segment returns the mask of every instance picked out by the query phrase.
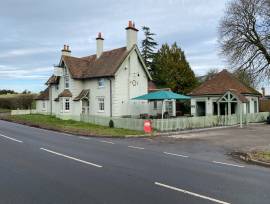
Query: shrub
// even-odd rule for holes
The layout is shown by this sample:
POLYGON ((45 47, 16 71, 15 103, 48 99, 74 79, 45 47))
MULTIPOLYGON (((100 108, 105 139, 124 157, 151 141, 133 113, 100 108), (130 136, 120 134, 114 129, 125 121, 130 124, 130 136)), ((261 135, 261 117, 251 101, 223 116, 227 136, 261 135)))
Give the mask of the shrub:
POLYGON ((113 120, 110 120, 109 122, 109 126, 110 128, 114 128, 114 124, 113 120))
POLYGON ((17 94, 19 95, 14 95, 8 96, 8 95, 0 97, 0 108, 5 109, 29 109, 34 108, 35 104, 35 99, 34 101, 35 95, 33 94, 17 94))

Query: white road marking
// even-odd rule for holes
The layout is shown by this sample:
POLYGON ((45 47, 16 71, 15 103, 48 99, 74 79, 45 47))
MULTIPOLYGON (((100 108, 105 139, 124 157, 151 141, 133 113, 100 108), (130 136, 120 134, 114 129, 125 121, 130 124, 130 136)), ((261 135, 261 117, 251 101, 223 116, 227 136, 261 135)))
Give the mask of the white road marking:
POLYGON ((176 156, 186 158, 190 157, 189 156, 183 155, 172 153, 167 152, 163 152, 164 154, 176 156))
POLYGON ((7 136, 2 134, 0 134, 0 137, 2 137, 16 142, 23 143, 23 141, 18 140, 7 136))
POLYGON ((108 141, 103 140, 99 142, 111 144, 115 144, 115 143, 108 141))
POLYGON ((146 148, 134 146, 128 146, 129 148, 140 149, 142 150, 146 148))
POLYGON ((157 182, 155 182, 155 186, 156 185, 167 188, 173 190, 186 194, 196 197, 197 197, 207 200, 217 203, 224 204, 229 204, 231 203, 226 202, 216 199, 202 195, 188 191, 178 188, 164 184, 157 182))
POLYGON ((245 166, 233 164, 220 162, 216 161, 212 161, 213 163, 220 164, 224 165, 237 167, 242 168, 246 167, 245 166))
POLYGON ((43 148, 40 148, 40 149, 50 153, 64 157, 72 160, 80 162, 86 164, 94 166, 100 168, 103 166, 99 165, 89 162, 79 159, 66 155, 56 152, 43 148))

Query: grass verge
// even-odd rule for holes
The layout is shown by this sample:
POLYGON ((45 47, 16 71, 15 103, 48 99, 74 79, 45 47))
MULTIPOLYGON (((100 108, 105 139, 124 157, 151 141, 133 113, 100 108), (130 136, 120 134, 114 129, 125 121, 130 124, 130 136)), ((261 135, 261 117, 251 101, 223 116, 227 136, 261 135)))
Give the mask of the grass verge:
POLYGON ((6 109, 0 108, 0 113, 7 113, 11 112, 10 109, 6 109))
POLYGON ((29 115, 18 115, 8 116, 2 117, 2 119, 18 123, 36 127, 68 133, 81 135, 88 136, 96 136, 119 137, 123 137, 127 135, 134 135, 134 136, 138 135, 142 135, 145 134, 141 131, 130 130, 117 128, 109 128, 109 127, 92 124, 70 120, 62 120, 52 116, 37 114, 31 114, 29 115))
POLYGON ((259 161, 266 162, 270 163, 270 152, 258 151, 254 152, 251 153, 252 158, 259 161))

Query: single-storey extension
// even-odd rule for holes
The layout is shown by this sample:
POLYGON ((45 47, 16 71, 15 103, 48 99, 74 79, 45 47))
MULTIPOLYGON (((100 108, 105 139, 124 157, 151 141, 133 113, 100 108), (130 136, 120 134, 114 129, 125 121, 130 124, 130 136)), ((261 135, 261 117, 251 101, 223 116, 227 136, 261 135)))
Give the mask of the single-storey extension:
POLYGON ((216 74, 208 80, 203 83, 198 87, 193 90, 189 95, 191 96, 191 114, 195 116, 218 115, 227 115, 241 113, 245 114, 248 113, 255 113, 259 112, 259 98, 261 95, 258 91, 244 84, 240 81, 232 74, 225 69, 220 72, 216 74))

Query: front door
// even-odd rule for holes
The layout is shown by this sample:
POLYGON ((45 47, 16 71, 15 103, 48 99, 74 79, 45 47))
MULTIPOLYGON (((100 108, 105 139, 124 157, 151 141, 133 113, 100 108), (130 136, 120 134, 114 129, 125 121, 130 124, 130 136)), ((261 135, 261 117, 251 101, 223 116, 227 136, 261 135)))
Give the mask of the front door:
POLYGON ((83 99, 82 102, 82 114, 87 114, 88 116, 89 112, 89 100, 87 99, 83 99))

